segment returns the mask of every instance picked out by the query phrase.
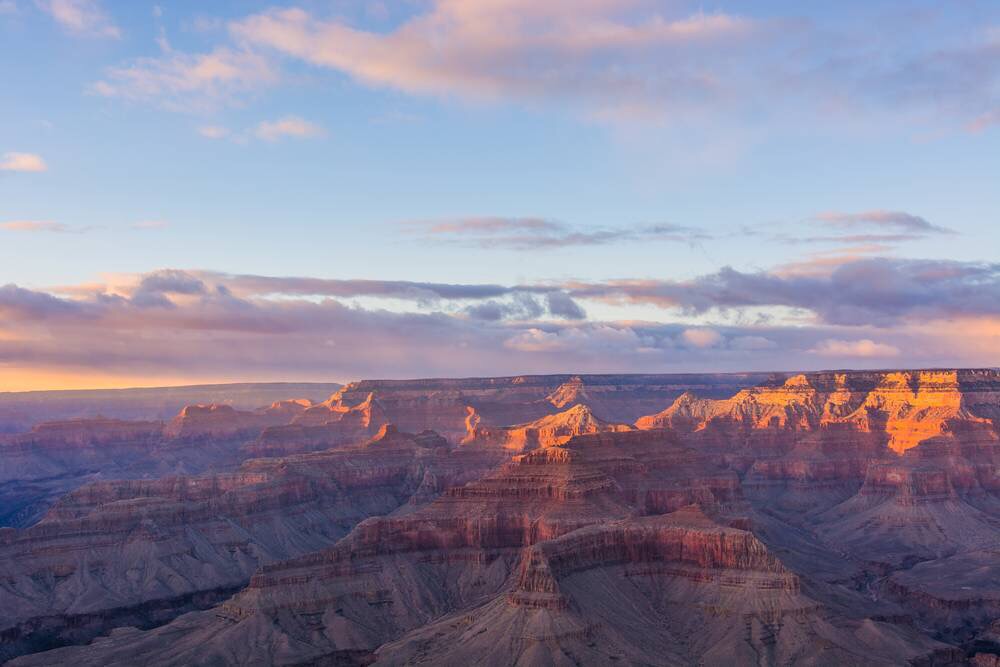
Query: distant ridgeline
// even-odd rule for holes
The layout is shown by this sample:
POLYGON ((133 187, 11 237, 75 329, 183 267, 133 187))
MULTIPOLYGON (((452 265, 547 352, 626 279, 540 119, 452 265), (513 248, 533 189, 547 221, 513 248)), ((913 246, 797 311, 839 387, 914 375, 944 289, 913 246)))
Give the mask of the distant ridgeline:
POLYGON ((321 400, 341 387, 338 383, 240 383, 152 388, 10 392, 0 392, 0 434, 24 431, 41 421, 101 416, 120 419, 143 420, 170 419, 186 405, 216 403, 227 404, 239 409, 251 409, 290 397, 300 397, 321 400))

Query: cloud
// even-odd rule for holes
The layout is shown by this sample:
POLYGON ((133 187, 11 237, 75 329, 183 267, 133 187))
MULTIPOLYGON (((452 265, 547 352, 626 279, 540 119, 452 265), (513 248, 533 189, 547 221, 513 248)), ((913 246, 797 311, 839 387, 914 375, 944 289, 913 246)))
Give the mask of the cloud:
POLYGON ((8 171, 29 172, 43 172, 47 170, 47 166, 44 160, 40 156, 31 153, 11 152, 6 152, 0 158, 0 170, 8 171))
POLYGON ((954 27, 983 21, 971 8, 960 7, 947 22, 943 13, 925 12, 918 21, 901 5, 880 9, 860 7, 849 22, 832 21, 798 10, 752 13, 687 11, 685 4, 632 0, 553 0, 541 3, 528 0, 426 0, 364 29, 338 16, 314 14, 299 8, 274 8, 230 21, 226 40, 210 53, 185 55, 170 51, 111 69, 93 91, 175 110, 202 110, 240 103, 252 92, 277 83, 276 61, 283 60, 330 70, 364 85, 417 95, 534 107, 546 105, 595 121, 673 123, 685 129, 700 126, 714 131, 725 123, 789 125, 794 119, 840 116, 898 126, 915 123, 940 128, 945 122, 977 132, 995 124, 1000 44, 992 30, 954 27), (196 74, 222 63, 229 75, 224 78, 196 74))
POLYGON ((450 220, 408 223, 424 227, 427 234, 432 235, 480 235, 509 234, 513 232, 539 232, 544 233, 561 231, 564 227, 559 223, 539 218, 520 218, 480 217, 478 218, 465 218, 450 220))
POLYGON ((269 142, 275 142, 285 138, 319 138, 327 136, 327 131, 321 126, 296 116, 286 116, 273 121, 263 121, 244 131, 234 132, 226 127, 214 125, 202 126, 197 130, 200 135, 206 138, 214 140, 229 139, 236 143, 247 143, 250 139, 254 138, 269 142))
POLYGON ((729 348, 737 350, 772 350, 778 347, 774 341, 762 336, 752 335, 746 336, 739 336, 732 338, 729 342, 729 348))
POLYGON ((592 355, 612 352, 616 350, 620 353, 627 351, 631 354, 642 354, 643 342, 638 332, 630 326, 606 323, 597 323, 592 325, 563 327, 555 329, 544 329, 532 327, 512 335, 503 342, 504 348, 527 353, 563 353, 592 355))
POLYGON ((196 294, 204 294, 207 289, 204 282, 188 272, 171 269, 164 269, 143 275, 139 283, 137 293, 166 293, 191 295, 196 294))
POLYGON ((695 329, 687 329, 681 333, 681 337, 685 343, 691 346, 699 348, 709 348, 714 347, 722 342, 723 338, 718 332, 712 329, 701 328, 695 329))
POLYGON ((979 133, 995 126, 1000 125, 1000 107, 983 113, 973 119, 967 123, 966 127, 970 132, 979 133))
POLYGON ((548 323, 540 326, 478 320, 431 310, 414 313, 352 307, 331 299, 245 299, 234 296, 224 285, 193 280, 183 272, 163 271, 142 277, 129 296, 96 290, 68 299, 11 285, 0 289, 0 321, 7 336, 0 336, 0 367, 31 369, 86 369, 139 374, 181 374, 193 377, 342 377, 476 373, 498 373, 522 365, 529 369, 553 371, 565 364, 580 368, 631 367, 630 359, 642 343, 640 334, 628 326, 548 323), (533 336, 539 339, 533 349, 544 347, 543 339, 551 335, 554 357, 536 357, 529 340, 533 336))
POLYGON ((888 344, 878 343, 869 339, 851 340, 827 339, 822 341, 814 348, 809 351, 817 355, 845 358, 894 357, 900 355, 900 350, 896 347, 888 344))
POLYGON ((230 129, 220 126, 203 126, 198 128, 198 133, 205 138, 214 139, 223 139, 230 135, 230 129))
POLYGON ((852 228, 865 228, 879 230, 888 228, 904 234, 954 234, 954 231, 931 223, 922 217, 900 211, 873 210, 857 213, 831 212, 822 213, 816 216, 816 220, 835 227, 852 228))
POLYGON ((693 244, 712 238, 706 232, 695 228, 669 224, 639 225, 612 228, 574 227, 558 221, 531 217, 472 217, 444 220, 403 222, 400 226, 405 232, 418 234, 425 241, 473 247, 495 248, 500 247, 517 250, 539 250, 575 246, 595 246, 629 242, 648 242, 657 241, 693 244))
POLYGON ((298 138, 311 138, 322 137, 326 135, 326 130, 320 126, 296 116, 287 116, 277 120, 260 122, 254 129, 254 135, 263 140, 273 142, 285 137, 298 138))
POLYGON ((686 317, 705 317, 717 313, 782 309, 805 317, 817 325, 887 327, 966 317, 1000 316, 1000 263, 845 256, 829 263, 822 258, 816 271, 800 265, 794 272, 782 267, 768 271, 744 272, 729 267, 687 280, 653 280, 635 279, 594 282, 529 283, 516 285, 445 283, 392 280, 330 279, 191 272, 193 277, 205 283, 220 284, 239 298, 299 297, 366 298, 401 300, 420 306, 446 307, 471 318, 501 320, 513 317, 534 318, 537 309, 559 319, 578 320, 586 316, 581 303, 642 304, 676 311, 686 317), (525 297, 532 297, 535 306, 529 306, 525 297))
POLYGON ((190 273, 203 280, 223 283, 234 293, 244 297, 281 295, 314 297, 321 296, 349 298, 354 297, 386 298, 419 301, 432 301, 440 299, 466 299, 475 300, 505 297, 521 292, 544 293, 558 290, 558 287, 520 286, 507 286, 496 284, 460 284, 390 280, 344 279, 328 279, 308 277, 281 277, 246 274, 231 274, 199 271, 190 273))
POLYGON ((72 227, 60 223, 47 220, 12 220, 8 222, 0 222, 0 228, 10 232, 54 232, 58 234, 66 234, 73 233, 78 234, 89 231, 93 228, 89 227, 72 227))
MULTIPOLYGON (((667 318, 664 322, 471 318, 461 297, 473 293, 482 305, 522 303, 522 308, 551 311, 546 295, 564 292, 576 300, 580 293, 544 285, 500 286, 502 295, 487 297, 482 285, 452 285, 442 289, 456 299, 415 303, 417 312, 352 304, 320 292, 415 294, 437 284, 399 281, 362 281, 272 277, 270 282, 215 272, 167 269, 137 276, 119 276, 115 287, 87 284, 40 291, 12 285, 0 286, 0 371, 30 373, 52 371, 204 380, 456 376, 559 372, 615 372, 781 370, 884 366, 887 357, 904 366, 973 366, 994 364, 1000 314, 965 316, 956 327, 937 322, 901 323, 874 333, 871 325, 800 323, 794 326, 762 324, 694 326, 667 318)), ((969 267, 923 266, 922 273, 961 272, 969 267)))
POLYGON ((581 320, 586 319, 586 313, 582 307, 578 304, 567 294, 563 292, 551 292, 546 295, 547 306, 549 313, 555 316, 570 320, 581 320))
POLYGON ((535 2, 516 0, 470 3, 457 0, 438 0, 389 32, 371 32, 354 28, 337 20, 321 20, 300 9, 276 9, 232 23, 231 32, 239 40, 317 65, 341 71, 363 83, 413 93, 492 99, 511 97, 525 99, 568 98, 606 104, 612 99, 646 106, 649 100, 713 95, 714 82, 695 58, 708 44, 722 49, 754 29, 750 20, 724 14, 694 14, 673 21, 655 13, 633 12, 641 3, 603 0, 535 2))
POLYGON ((956 231, 931 223, 925 218, 904 211, 871 210, 857 213, 839 212, 824 212, 795 224, 793 231, 788 231, 789 226, 777 222, 758 226, 742 226, 741 234, 787 245, 828 244, 849 246, 835 251, 826 251, 831 255, 836 255, 886 253, 896 244, 923 239, 933 235, 955 235, 956 231), (812 231, 822 229, 822 234, 812 231))
POLYGON ((35 4, 43 11, 48 14, 65 29, 73 33, 82 35, 107 38, 117 38, 121 37, 121 31, 109 18, 96 0, 35 0, 35 4))
POLYGON ((127 65, 108 69, 104 78, 91 86, 92 91, 103 96, 120 98, 134 102, 153 104, 172 111, 204 111, 236 104, 257 89, 275 84, 279 77, 277 70, 267 58, 251 52, 220 47, 209 53, 191 55, 172 52, 157 58, 139 58, 127 65))
POLYGON ((17 4, 14 0, 0 0, 0 15, 8 14, 15 14, 19 12, 17 4))
POLYGON ((467 307, 464 312, 471 318, 489 321, 497 321, 506 319, 513 320, 535 320, 542 316, 545 310, 535 296, 523 293, 518 293, 506 301, 490 300, 467 307))
POLYGON ((873 257, 846 261, 826 268, 821 272, 798 271, 789 273, 772 271, 742 272, 729 267, 686 281, 652 280, 617 280, 600 283, 567 283, 560 286, 573 298, 654 305, 696 315, 735 309, 782 307, 810 313, 816 322, 833 325, 890 327, 901 324, 969 316, 990 316, 1000 314, 1000 263, 923 260, 873 257))
MULTIPOLYGON (((207 271, 189 271, 174 269, 165 269, 137 276, 117 277, 114 285, 88 286, 84 294, 106 291, 146 306, 154 305, 172 307, 163 297, 167 294, 182 295, 206 294, 215 291, 240 299, 280 299, 301 298, 315 301, 322 297, 343 299, 364 298, 409 303, 418 308, 437 308, 462 317, 489 321, 512 320, 533 320, 547 315, 554 319, 577 320, 586 318, 584 310, 559 287, 541 284, 524 285, 466 284, 354 279, 333 279, 229 274, 207 271)), ((60 287, 58 293, 76 295, 81 293, 78 287, 60 287)))
MULTIPOLYGON (((992 124, 996 109, 995 91, 1000 75, 995 65, 1000 52, 1000 42, 989 31, 965 30, 957 41, 949 39, 954 23, 925 12, 926 31, 914 33, 912 13, 901 7, 859 13, 850 26, 819 22, 788 13, 766 18, 719 12, 682 14, 682 5, 634 0, 554 0, 542 3, 519 0, 462 1, 430 0, 389 30, 361 30, 341 20, 320 18, 300 9, 272 9, 229 24, 235 41, 344 74, 363 84, 420 95, 534 104, 544 102, 571 108, 591 118, 703 119, 709 115, 774 117, 793 112, 871 116, 878 114, 897 123, 912 120, 937 122, 940 114, 978 130, 992 124)), ((970 22, 983 20, 970 10, 958 10, 970 22)))
POLYGON ((25 289, 13 284, 0 286, 0 314, 12 321, 35 321, 63 315, 84 315, 84 308, 73 301, 67 300, 42 292, 25 289))

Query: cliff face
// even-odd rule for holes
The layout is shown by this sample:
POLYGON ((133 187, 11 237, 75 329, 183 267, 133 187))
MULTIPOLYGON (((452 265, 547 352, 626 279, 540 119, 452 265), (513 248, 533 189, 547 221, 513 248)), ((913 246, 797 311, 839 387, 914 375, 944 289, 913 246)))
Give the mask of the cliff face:
POLYGON ((10 436, 0 442, 4 463, 0 472, 0 481, 49 477, 65 473, 68 468, 94 467, 107 460, 131 452, 140 453, 154 446, 163 438, 163 424, 158 422, 132 422, 104 419, 88 419, 42 423, 36 425, 28 433, 10 436))
POLYGON ((264 429, 256 440, 244 446, 243 451, 249 456, 280 456, 321 450, 361 442, 377 434, 380 428, 390 422, 383 405, 370 393, 358 405, 346 406, 339 400, 332 399, 320 404, 308 407, 293 417, 289 423, 264 429))
MULTIPOLYGON (((192 455, 186 462, 191 470, 208 465, 212 456, 221 459, 228 453, 235 455, 235 450, 242 441, 255 438, 265 426, 288 422, 307 408, 308 400, 279 401, 268 407, 253 411, 241 411, 224 404, 190 405, 185 407, 168 423, 94 418, 39 423, 26 433, 8 436, 0 441, 0 450, 8 463, 0 472, 0 480, 31 479, 93 471, 106 472, 113 470, 121 472, 134 468, 162 472, 164 464, 182 456, 192 455)), ((236 460, 234 455, 223 463, 230 464, 236 460)))
POLYGON ((684 394, 664 411, 641 418, 635 424, 642 429, 671 428, 681 431, 726 431, 729 439, 739 434, 745 440, 752 439, 754 431, 805 432, 842 424, 860 433, 876 433, 884 435, 891 450, 902 453, 923 441, 945 433, 952 422, 987 422, 996 412, 992 406, 1000 386, 1000 375, 955 371, 916 371, 912 372, 866 372, 798 374, 778 383, 742 390, 731 398, 722 400, 702 399, 691 393, 684 394))
POLYGON ((225 403, 239 410, 250 410, 294 397, 322 398, 339 389, 341 385, 330 383, 236 383, 171 387, 93 390, 70 390, 15 392, 0 392, 0 433, 23 433, 42 422, 92 419, 100 415, 106 418, 131 421, 159 421, 171 419, 186 405, 225 403))
POLYGON ((522 452, 564 444, 574 437, 580 435, 604 432, 621 432, 633 430, 629 425, 606 422, 596 417, 588 406, 578 404, 561 412, 527 423, 504 427, 485 426, 471 419, 468 432, 462 441, 462 445, 477 447, 496 448, 514 452, 522 452))
MULTIPOLYGON (((352 383, 323 403, 289 400, 253 412, 194 407, 178 417, 165 436, 150 423, 145 456, 162 458, 146 479, 99 480, 61 498, 38 524, 26 530, 0 532, 0 607, 8 617, 0 647, 6 657, 61 642, 81 644, 100 632, 118 628, 97 642, 18 658, 13 665, 65 664, 417 664, 583 664, 956 665, 991 654, 990 629, 999 611, 995 564, 1000 527, 1000 373, 985 370, 839 372, 765 376, 556 376, 352 383), (204 475, 162 475, 177 465, 209 465, 231 462, 204 475), (175 614, 212 605, 155 628, 175 614)), ((25 451, 102 451, 143 437, 143 426, 108 424, 77 440, 53 426, 25 451)))
POLYGON ((29 432, 0 438, 0 454, 5 462, 0 468, 0 525, 23 527, 36 522, 55 499, 92 479, 112 477, 128 478, 232 470, 248 455, 239 449, 244 443, 255 439, 266 426, 288 422, 303 411, 310 402, 305 400, 287 400, 253 411, 242 411, 223 404, 185 406, 170 422, 127 421, 99 418, 46 422, 36 425, 29 432))
MULTIPOLYGON (((129 661, 141 662, 211 660, 238 665, 253 659, 269 664, 315 662, 337 656, 374 654, 380 664, 410 664, 418 659, 434 664, 553 664, 569 652, 578 664, 638 663, 667 664, 744 662, 759 652, 769 652, 774 664, 823 659, 842 664, 890 665, 900 657, 917 658, 941 646, 897 625, 840 618, 831 624, 828 611, 800 591, 799 579, 747 532, 717 525, 696 509, 685 509, 670 515, 597 524, 512 549, 473 539, 458 545, 410 540, 385 549, 385 536, 366 529, 378 519, 361 524, 348 539, 320 554, 262 568, 246 590, 209 612, 184 616, 168 626, 145 633, 122 633, 83 649, 66 649, 46 654, 46 658, 92 665, 129 661)), ((30 655, 14 664, 39 664, 30 655)))
MULTIPOLYGON (((26 530, 0 532, 0 627, 7 636, 6 654, 61 640, 70 633, 80 641, 80 618, 86 617, 90 637, 114 625, 116 618, 140 607, 160 606, 160 617, 168 613, 168 604, 177 603, 181 612, 191 596, 242 586, 260 565, 328 547, 366 516, 388 513, 404 504, 422 485, 426 471, 434 471, 443 439, 432 433, 413 435, 388 430, 362 450, 248 461, 239 472, 220 475, 90 483, 61 499, 38 524, 26 530)), ((437 474, 447 474, 448 467, 443 465, 437 474)))

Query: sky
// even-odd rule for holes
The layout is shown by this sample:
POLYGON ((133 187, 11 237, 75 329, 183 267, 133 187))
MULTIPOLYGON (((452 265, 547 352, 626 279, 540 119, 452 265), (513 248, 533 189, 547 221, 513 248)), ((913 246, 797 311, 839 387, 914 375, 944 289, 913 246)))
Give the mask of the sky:
POLYGON ((1000 343, 1000 5, 993 1, 687 2, 680 0, 308 0, 300 3, 109 0, 0 0, 0 391, 231 381, 318 380, 570 372, 786 371, 838 368, 997 366, 1000 343))

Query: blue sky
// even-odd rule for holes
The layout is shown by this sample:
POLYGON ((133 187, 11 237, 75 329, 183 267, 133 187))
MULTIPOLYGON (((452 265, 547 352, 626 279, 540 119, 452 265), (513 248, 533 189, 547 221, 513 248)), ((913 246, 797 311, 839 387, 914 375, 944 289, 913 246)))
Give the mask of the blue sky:
MULTIPOLYGON (((561 287, 587 312, 582 321, 512 307, 507 294, 484 323, 476 301, 363 294, 241 293, 246 306, 267 310, 279 302, 336 300, 330 307, 447 318, 483 356, 475 372, 548 371, 569 364, 607 370, 992 363, 994 313, 975 307, 909 314, 878 326, 842 321, 784 293, 760 304, 713 294, 713 304, 574 291, 572 285, 640 281, 705 285, 724 267, 756 277, 823 274, 860 262, 945 262, 971 276, 949 300, 1000 281, 977 270, 994 259, 1000 186, 1000 8, 991 2, 697 3, 635 0, 554 1, 542 7, 525 0, 276 3, 126 2, 87 0, 5 0, 0 3, 0 79, 5 82, 0 129, 0 284, 88 307, 109 295, 133 299, 144 277, 165 270, 212 274, 209 293, 234 275, 561 287), (579 342, 602 327, 639 336, 636 323, 670 332, 624 356, 579 342), (986 336, 968 355, 915 329, 975 316, 986 336), (802 340, 789 356, 734 346, 733 339, 778 337, 762 327, 794 327, 802 340), (574 354, 560 357, 552 346, 520 345, 518 335, 575 331, 574 354), (683 327, 709 328, 717 335, 686 345, 683 327)), ((148 348, 149 365, 124 357, 109 378, 98 379, 96 339, 130 340, 138 331, 117 313, 101 335, 24 310, 10 299, 6 311, 21 313, 0 334, 0 387, 24 388, 72 374, 75 384, 202 379, 201 371, 148 348), (67 359, 26 343, 43 339, 68 341, 80 354, 67 359)), ((351 375, 455 374, 428 349, 426 364, 395 368, 376 353, 366 367, 338 360, 250 366, 238 359, 205 372, 204 379, 316 374, 341 380, 351 375)), ((904 272, 915 285, 895 285, 901 303, 926 289, 942 300, 936 274, 904 272)), ((193 295, 167 291, 168 309, 184 311, 193 295)), ((199 341, 218 345, 232 329, 223 327, 199 341)))

